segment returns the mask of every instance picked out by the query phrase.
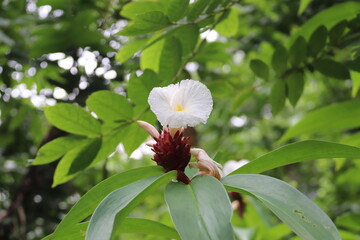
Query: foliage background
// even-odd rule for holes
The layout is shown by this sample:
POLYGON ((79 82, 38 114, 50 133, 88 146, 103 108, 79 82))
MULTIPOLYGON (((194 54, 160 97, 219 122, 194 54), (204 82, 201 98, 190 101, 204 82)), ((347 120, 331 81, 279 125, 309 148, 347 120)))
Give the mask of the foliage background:
MULTIPOLYGON (((284 144, 280 139, 288 128, 316 109, 357 98, 359 85, 360 8, 356 1, 298 1, 284 0, 276 1, 254 0, 232 1, 195 1, 200 12, 187 12, 187 20, 172 19, 176 14, 168 10, 168 1, 126 1, 116 0, 100 1, 6 0, 1 2, 0 15, 0 172, 0 239, 37 239, 51 233, 72 205, 95 184, 113 174, 129 169, 153 164, 149 150, 143 145, 137 149, 147 136, 132 124, 125 134, 120 134, 118 143, 123 142, 116 153, 81 172, 76 178, 52 188, 54 172, 58 162, 37 166, 31 165, 40 146, 67 133, 52 126, 44 115, 44 107, 60 103, 73 103, 94 111, 87 100, 94 91, 108 90, 130 97, 133 114, 129 117, 155 122, 155 117, 147 110, 146 93, 154 86, 188 78, 200 80, 211 89, 215 102, 214 109, 207 124, 198 127, 189 134, 195 139, 194 144, 202 147, 224 165, 228 160, 254 159, 284 144), (138 21, 135 16, 150 9, 168 15, 172 24, 155 14, 138 21), (315 21, 310 19, 318 13, 325 13, 315 21), (211 10, 209 2, 220 5, 211 10), (129 22, 135 24, 134 28, 125 28, 129 22), (298 39, 299 33, 303 33, 304 39, 298 39), (299 78, 294 77, 293 72, 301 74, 299 78), (155 44, 151 41, 161 36, 155 44), (284 46, 289 53, 284 55, 284 46), (143 28, 136 27, 136 21, 143 28)), ((342 231, 343 239, 359 239, 360 223, 359 181, 360 163, 353 159, 324 159, 285 166, 265 173, 289 182, 316 202, 335 222, 342 231)), ((334 112, 320 125, 318 117, 306 125, 318 124, 319 128, 290 137, 287 142, 308 139, 326 140, 360 146, 359 115, 354 109, 349 109, 348 125, 341 127, 342 112, 334 112)), ((246 206, 243 219, 235 215, 233 220, 236 225, 248 231, 252 239, 289 239, 293 237, 290 230, 250 198, 245 200, 246 206)), ((171 224, 161 193, 147 199, 132 215, 145 217, 171 224)), ((136 235, 130 239, 151 239, 151 236, 136 235)))

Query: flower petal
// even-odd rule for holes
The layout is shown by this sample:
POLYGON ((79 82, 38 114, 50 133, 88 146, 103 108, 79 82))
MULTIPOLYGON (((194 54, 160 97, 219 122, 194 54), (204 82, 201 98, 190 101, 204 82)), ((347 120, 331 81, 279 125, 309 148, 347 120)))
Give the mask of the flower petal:
POLYGON ((151 109, 155 114, 160 122, 164 126, 169 126, 170 128, 193 127, 200 123, 206 123, 207 120, 212 110, 213 103, 211 94, 208 88, 203 84, 197 81, 191 80, 184 80, 177 84, 172 84, 166 87, 160 88, 154 88, 150 93, 148 100, 151 109))

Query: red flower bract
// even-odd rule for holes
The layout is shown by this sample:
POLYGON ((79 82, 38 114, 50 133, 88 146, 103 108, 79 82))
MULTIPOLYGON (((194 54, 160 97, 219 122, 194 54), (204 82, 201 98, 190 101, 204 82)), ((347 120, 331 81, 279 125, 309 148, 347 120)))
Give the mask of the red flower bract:
POLYGON ((155 153, 153 160, 160 166, 164 167, 166 173, 167 172, 173 170, 178 170, 177 179, 187 184, 190 182, 184 171, 189 162, 191 157, 190 150, 189 138, 183 136, 183 131, 178 131, 172 136, 165 128, 160 135, 156 140, 156 144, 154 144, 152 149, 155 153))

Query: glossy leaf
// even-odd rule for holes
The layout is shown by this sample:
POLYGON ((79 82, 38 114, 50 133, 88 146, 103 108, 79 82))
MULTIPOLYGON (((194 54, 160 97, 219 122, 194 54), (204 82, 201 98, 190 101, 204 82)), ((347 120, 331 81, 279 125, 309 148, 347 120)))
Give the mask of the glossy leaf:
POLYGON ((292 65, 296 67, 301 65, 302 63, 306 61, 307 53, 307 45, 306 40, 302 37, 300 36, 293 44, 290 49, 289 52, 289 59, 292 65))
POLYGON ((145 46, 148 41, 148 39, 147 38, 143 38, 129 43, 124 46, 117 52, 116 59, 119 63, 123 63, 129 59, 137 52, 141 50, 145 46))
POLYGON ((160 81, 157 76, 152 70, 146 69, 140 77, 134 76, 136 75, 131 76, 129 81, 128 86, 127 92, 130 99, 137 105, 144 105, 148 106, 147 99, 150 92, 154 87, 159 86, 160 82, 160 81))
POLYGON ((323 24, 328 30, 343 20, 352 19, 356 17, 356 15, 360 13, 360 2, 352 1, 342 3, 333 5, 333 6, 322 11, 317 14, 307 21, 296 33, 292 35, 291 42, 295 41, 300 35, 308 39, 315 30, 323 24))
POLYGON ((189 0, 169 0, 169 4, 167 10, 167 15, 171 21, 177 21, 183 18, 185 15, 188 8, 189 2, 189 0))
POLYGON ((230 190, 245 193, 256 197, 296 233, 301 239, 314 240, 324 239, 331 240, 340 240, 341 238, 334 224, 328 216, 314 203, 303 194, 288 184, 278 179, 263 175, 245 174, 238 175, 225 176, 221 181, 230 190))
POLYGON ((34 161, 32 164, 34 165, 38 165, 45 164, 52 162, 58 159, 68 152, 69 151, 74 148, 78 145, 83 142, 84 138, 83 138, 76 136, 66 136, 64 137, 60 137, 44 145, 40 148, 34 161))
POLYGON ((141 14, 136 15, 132 22, 126 27, 118 33, 119 35, 128 36, 132 36, 141 35, 153 32, 167 27, 171 25, 171 24, 168 18, 162 12, 158 11, 153 11, 149 12, 145 12, 141 14))
POLYGON ((48 107, 44 109, 46 117, 51 124, 60 129, 71 133, 76 134, 92 137, 96 136, 101 134, 101 128, 100 123, 81 107, 70 104, 63 103, 59 103, 54 106, 48 107))
POLYGON ((106 90, 101 90, 103 91, 98 91, 90 95, 86 101, 86 104, 92 112, 93 112, 101 119, 105 121, 130 120, 131 120, 133 114, 132 113, 133 110, 131 105, 125 97, 114 92, 106 90))
POLYGON ((54 175, 54 181, 52 187, 54 187, 69 180, 74 177, 75 174, 89 166, 97 154, 100 148, 101 144, 101 139, 95 138, 93 139, 89 139, 85 141, 79 146, 67 152, 61 160, 56 168, 54 175))
POLYGON ((284 81, 280 79, 278 79, 274 84, 272 87, 270 95, 270 102, 272 109, 273 114, 275 115, 282 110, 285 104, 286 96, 286 86, 284 81))
POLYGON ((190 5, 190 10, 187 16, 188 21, 193 21, 197 19, 202 13, 210 2, 211 1, 205 0, 196 0, 195 2, 190 5))
POLYGON ((318 159, 327 158, 360 158, 360 148, 352 146, 330 142, 310 140, 307 140, 286 145, 268 153, 252 161, 231 173, 231 175, 235 174, 252 173, 259 173, 263 172, 279 167, 299 162, 318 159))
POLYGON ((290 73, 285 79, 287 87, 288 98, 294 107, 301 96, 304 88, 304 77, 303 73, 299 71, 295 71, 295 72, 290 73))
POLYGON ((163 172, 163 168, 156 166, 152 166, 150 167, 145 167, 134 169, 114 175, 107 179, 99 183, 91 189, 84 195, 80 199, 71 209, 57 227, 55 232, 61 232, 65 231, 70 227, 77 223, 82 221, 92 214, 95 209, 102 200, 109 194, 113 191, 117 189, 137 181, 143 178, 159 175, 163 172))
POLYGON ((114 224, 115 216, 118 222, 125 218, 134 207, 144 198, 161 185, 171 180, 176 175, 174 171, 160 175, 146 178, 125 186, 112 192, 99 204, 91 218, 87 231, 86 239, 98 240, 110 239, 114 224))
POLYGON ((163 224, 162 223, 150 220, 138 218, 125 218, 119 223, 117 220, 114 227, 114 231, 116 234, 127 233, 134 233, 152 235, 159 237, 163 237, 171 239, 178 239, 180 240, 180 237, 176 230, 173 228, 163 224))
POLYGON ((285 72, 287 68, 288 54, 286 48, 280 45, 275 50, 272 57, 272 61, 271 63, 274 70, 278 75, 282 75, 285 72))
POLYGON ((309 55, 315 57, 325 46, 327 40, 328 32, 325 26, 322 25, 314 31, 312 35, 310 37, 308 45, 308 51, 309 55))
POLYGON ((347 79, 350 77, 348 69, 341 63, 335 61, 330 59, 320 59, 314 63, 314 65, 315 69, 324 75, 330 77, 338 79, 347 79))
POLYGON ((174 77, 179 70, 181 63, 182 54, 181 45, 180 41, 176 38, 175 37, 172 37, 165 39, 164 45, 161 53, 159 65, 159 79, 161 79, 164 81, 171 82, 173 77, 174 77))
POLYGON ((212 239, 219 239, 228 240, 235 239, 230 221, 232 213, 230 202, 227 193, 221 183, 215 178, 205 175, 206 176, 197 177, 192 180, 190 184, 186 185, 180 182, 173 182, 168 185, 165 192, 165 199, 169 208, 172 219, 179 234, 183 240, 191 240, 195 239, 199 240, 212 239))
POLYGON ((360 126, 360 100, 354 100, 331 105, 316 110, 308 114, 294 126, 290 127, 280 140, 282 142, 294 137, 304 134, 323 133, 336 132, 360 126))
POLYGON ((250 67, 254 74, 258 77, 264 80, 268 81, 269 79, 269 68, 266 63, 258 59, 253 59, 255 60, 251 60, 250 65, 250 67))

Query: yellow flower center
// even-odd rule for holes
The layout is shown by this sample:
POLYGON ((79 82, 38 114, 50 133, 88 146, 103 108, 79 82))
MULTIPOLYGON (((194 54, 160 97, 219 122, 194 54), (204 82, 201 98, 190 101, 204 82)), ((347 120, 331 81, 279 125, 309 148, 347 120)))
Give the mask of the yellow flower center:
POLYGON ((184 110, 182 106, 182 105, 177 104, 176 107, 176 111, 183 111, 184 110))

